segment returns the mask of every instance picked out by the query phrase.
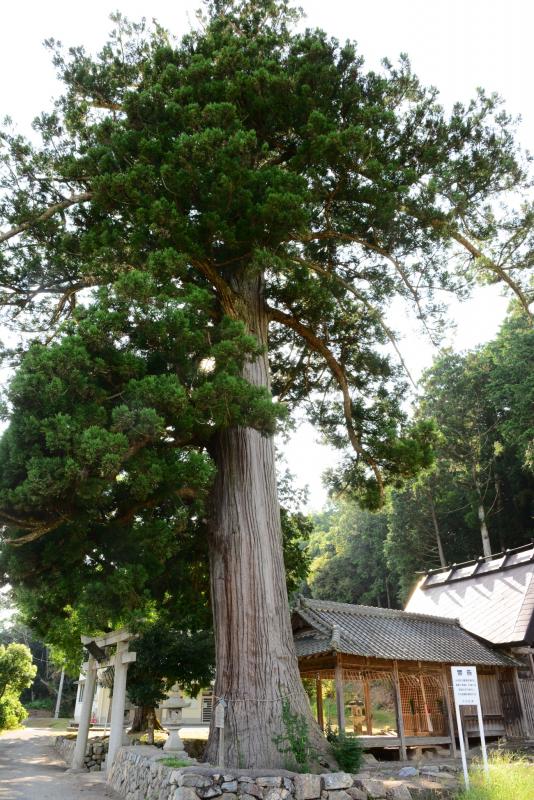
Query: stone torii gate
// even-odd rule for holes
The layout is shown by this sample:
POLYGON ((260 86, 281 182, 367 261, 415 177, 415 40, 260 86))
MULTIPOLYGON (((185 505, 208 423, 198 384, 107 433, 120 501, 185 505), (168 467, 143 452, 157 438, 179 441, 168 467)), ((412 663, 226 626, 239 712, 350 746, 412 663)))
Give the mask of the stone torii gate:
POLYGON ((129 641, 134 637, 127 629, 121 629, 97 638, 86 636, 81 637, 82 644, 89 650, 89 661, 83 664, 86 680, 75 748, 72 761, 71 770, 82 770, 88 739, 92 706, 98 669, 114 666, 114 676, 109 741, 106 768, 110 769, 116 753, 122 742, 126 696, 126 689, 128 665, 136 660, 136 653, 128 651, 129 641), (103 648, 116 645, 115 655, 107 659, 103 648))

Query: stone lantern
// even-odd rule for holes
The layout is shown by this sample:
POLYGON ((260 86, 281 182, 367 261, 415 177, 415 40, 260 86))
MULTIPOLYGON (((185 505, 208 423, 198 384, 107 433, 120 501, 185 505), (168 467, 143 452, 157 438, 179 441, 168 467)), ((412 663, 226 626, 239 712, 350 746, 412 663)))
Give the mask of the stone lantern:
POLYGON ((195 760, 190 758, 185 751, 179 732, 181 726, 182 716, 182 709, 191 705, 191 703, 182 697, 176 684, 171 689, 167 698, 158 706, 163 710, 162 719, 162 723, 169 733, 169 735, 163 749, 166 754, 179 759, 195 763, 195 760))

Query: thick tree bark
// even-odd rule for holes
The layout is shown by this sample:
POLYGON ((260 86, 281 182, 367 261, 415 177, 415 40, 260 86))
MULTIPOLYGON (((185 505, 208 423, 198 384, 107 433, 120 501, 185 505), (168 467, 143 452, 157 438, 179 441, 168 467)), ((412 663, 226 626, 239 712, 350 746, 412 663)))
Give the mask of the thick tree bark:
MULTIPOLYGON (((303 715, 307 720, 310 739, 315 749, 324 755, 327 750, 325 741, 314 719, 299 674, 292 636, 286 587, 276 478, 273 440, 250 428, 235 428, 222 432, 214 443, 213 452, 217 467, 210 531, 210 565, 216 653, 215 697, 226 700, 224 740, 224 765, 228 767, 284 767, 291 759, 291 754, 283 754, 274 740, 285 733, 282 717, 282 702, 287 701, 293 714, 303 715)), ((267 345, 267 321, 263 307, 261 277, 253 276, 236 287, 245 302, 246 328, 267 345)), ((252 384, 270 387, 267 353, 245 366, 244 375, 252 384)), ((218 764, 219 733, 212 722, 205 758, 212 764, 218 764)))
POLYGON ((131 733, 148 731, 148 744, 152 744, 154 740, 154 730, 164 730, 157 719, 155 712, 155 708, 151 706, 135 706, 134 718, 129 732, 131 733))

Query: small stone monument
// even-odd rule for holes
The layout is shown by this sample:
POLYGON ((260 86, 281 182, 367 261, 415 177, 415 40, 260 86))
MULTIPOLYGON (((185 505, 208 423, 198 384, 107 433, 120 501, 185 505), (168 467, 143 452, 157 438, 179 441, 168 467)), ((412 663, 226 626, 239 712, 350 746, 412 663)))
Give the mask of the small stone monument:
POLYGON ((179 732, 181 726, 182 716, 182 709, 191 705, 191 703, 183 698, 180 694, 178 687, 175 684, 172 688, 168 696, 159 706, 164 711, 162 722, 164 726, 168 731, 169 735, 163 749, 166 755, 192 763, 196 763, 195 759, 191 759, 187 754, 184 748, 179 732))

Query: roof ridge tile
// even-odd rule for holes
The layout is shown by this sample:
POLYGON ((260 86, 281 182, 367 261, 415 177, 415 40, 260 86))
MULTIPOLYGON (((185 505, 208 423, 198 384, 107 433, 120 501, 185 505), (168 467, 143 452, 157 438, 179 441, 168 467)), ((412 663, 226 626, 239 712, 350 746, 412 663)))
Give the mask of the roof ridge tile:
POLYGON ((387 618, 400 618, 436 622, 453 625, 460 625, 459 620, 457 618, 414 612, 410 612, 399 609, 389 609, 378 607, 359 604, 352 604, 340 603, 336 601, 327 601, 301 597, 300 600, 301 606, 297 610, 303 607, 313 611, 330 610, 334 612, 352 614, 356 616, 375 616, 387 618))

